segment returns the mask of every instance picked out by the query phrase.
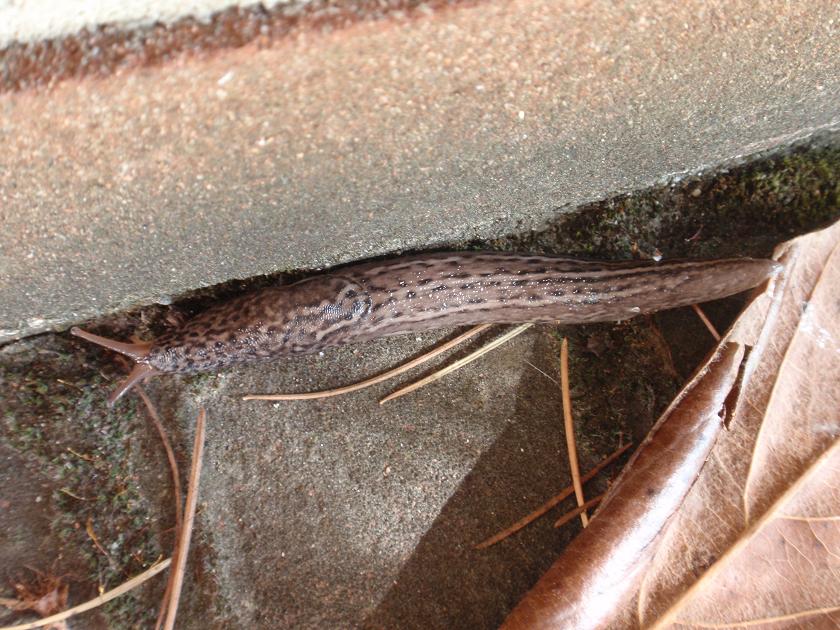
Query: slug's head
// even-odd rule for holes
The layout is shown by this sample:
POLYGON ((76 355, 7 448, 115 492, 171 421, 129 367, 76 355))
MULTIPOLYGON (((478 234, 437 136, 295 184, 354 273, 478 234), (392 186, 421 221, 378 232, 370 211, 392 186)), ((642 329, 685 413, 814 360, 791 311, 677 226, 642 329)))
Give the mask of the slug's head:
POLYGON ((70 331, 73 335, 130 357, 137 363, 128 376, 108 398, 108 406, 110 407, 136 384, 160 372, 143 361, 150 355, 152 343, 125 343, 103 337, 84 331, 77 327, 73 327, 70 331))

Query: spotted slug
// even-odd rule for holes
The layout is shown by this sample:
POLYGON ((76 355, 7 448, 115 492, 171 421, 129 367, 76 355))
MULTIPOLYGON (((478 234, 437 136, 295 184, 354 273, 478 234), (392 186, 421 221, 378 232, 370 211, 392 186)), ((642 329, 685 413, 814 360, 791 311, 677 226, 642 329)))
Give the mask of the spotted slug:
POLYGON ((755 286, 780 269, 780 265, 770 260, 748 259, 599 262, 556 257, 478 251, 425 254, 353 265, 292 284, 265 288, 213 306, 150 343, 122 343, 73 328, 73 334, 133 358, 138 364, 108 400, 111 405, 135 384, 155 374, 214 371, 236 365, 316 352, 332 347, 391 335, 447 327, 484 323, 553 322, 571 324, 623 320, 641 314, 727 297, 755 286))

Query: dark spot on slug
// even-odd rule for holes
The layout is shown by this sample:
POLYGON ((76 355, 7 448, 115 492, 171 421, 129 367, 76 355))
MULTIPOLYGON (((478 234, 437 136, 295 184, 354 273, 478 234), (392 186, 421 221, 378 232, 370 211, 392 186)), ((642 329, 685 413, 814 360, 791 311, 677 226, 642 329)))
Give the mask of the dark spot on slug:
POLYGON ((554 297, 563 297, 566 293, 562 290, 555 290, 550 292, 550 295, 554 297))
POLYGON ((525 285, 528 283, 528 280, 516 280, 511 283, 513 287, 514 286, 518 286, 517 287, 525 285))
POLYGON ((486 302, 486 300, 482 298, 471 298, 467 300, 468 305, 469 304, 481 304, 486 302))
POLYGON ((443 284, 436 287, 432 288, 432 293, 438 292, 449 289, 448 285, 443 284))
POLYGON ((355 290, 351 289, 345 292, 345 297, 350 299, 355 298, 358 294, 355 290))
POLYGON ((415 298, 416 296, 416 292, 414 291, 408 291, 406 294, 406 298, 411 299, 415 298))
POLYGON ((392 318, 395 319, 402 317, 404 313, 402 311, 398 311, 392 314, 392 318))
POLYGON ((477 285, 478 283, 473 282, 471 283, 467 283, 460 285, 460 289, 465 290, 470 290, 474 289, 477 285))
POLYGON ((542 296, 534 294, 530 294, 528 297, 528 301, 533 302, 540 301, 543 299, 542 296))
POLYGON ((418 285, 423 286, 428 284, 434 280, 431 278, 424 278, 418 282, 418 285))

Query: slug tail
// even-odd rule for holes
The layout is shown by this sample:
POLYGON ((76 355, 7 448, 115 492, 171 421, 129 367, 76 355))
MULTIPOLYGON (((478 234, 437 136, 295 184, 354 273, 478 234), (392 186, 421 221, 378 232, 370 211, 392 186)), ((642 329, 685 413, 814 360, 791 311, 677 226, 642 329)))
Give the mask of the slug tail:
POLYGON ((114 340, 96 335, 83 330, 77 327, 73 327, 70 331, 73 335, 130 357, 136 361, 138 361, 148 356, 152 343, 127 343, 114 340))
POLYGON ((108 408, 113 407, 115 403, 135 385, 144 380, 158 373, 158 370, 146 364, 137 364, 132 370, 129 375, 108 398, 108 408))

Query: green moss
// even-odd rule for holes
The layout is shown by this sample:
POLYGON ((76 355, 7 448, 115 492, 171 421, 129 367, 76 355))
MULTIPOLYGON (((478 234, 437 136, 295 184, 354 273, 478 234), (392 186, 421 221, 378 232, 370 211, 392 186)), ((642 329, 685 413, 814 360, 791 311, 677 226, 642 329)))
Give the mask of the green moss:
MULTIPOLYGON (((51 496, 57 515, 52 524, 53 535, 67 551, 63 554, 81 558, 88 565, 88 576, 74 575, 75 580, 107 590, 148 568, 162 554, 156 528, 149 525, 158 518, 138 482, 135 452, 148 437, 134 404, 122 404, 112 413, 105 406, 105 390, 110 384, 79 353, 65 352, 69 343, 60 337, 45 336, 34 340, 19 342, 18 346, 29 349, 5 357, 0 363, 0 403, 4 408, 3 425, 6 444, 24 454, 54 483, 51 496), (106 554, 97 548, 86 530, 89 523, 106 554)), ((136 594, 130 594, 111 606, 110 624, 114 627, 146 627, 153 619, 155 611, 139 601, 136 594)))
POLYGON ((587 257, 624 258, 637 255, 650 258, 657 250, 669 257, 705 257, 735 255, 767 256, 776 244, 797 235, 819 228, 840 217, 840 146, 827 146, 816 149, 800 149, 754 162, 723 172, 689 177, 668 186, 621 196, 583 207, 561 217, 544 231, 527 235, 517 235, 507 240, 506 248, 574 254, 587 257))

